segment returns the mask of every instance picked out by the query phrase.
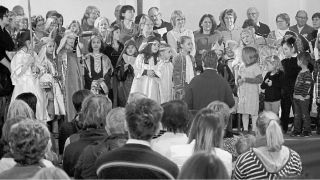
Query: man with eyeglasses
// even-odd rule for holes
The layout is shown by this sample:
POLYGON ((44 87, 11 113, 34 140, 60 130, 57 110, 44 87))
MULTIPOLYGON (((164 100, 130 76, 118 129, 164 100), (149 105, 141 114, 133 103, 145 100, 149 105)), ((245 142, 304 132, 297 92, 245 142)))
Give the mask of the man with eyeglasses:
POLYGON ((295 18, 297 22, 297 24, 290 27, 289 26, 289 30, 301 35, 306 38, 308 34, 309 34, 315 29, 313 28, 307 24, 308 18, 307 12, 303 10, 299 10, 297 13, 295 18))
POLYGON ((152 20, 154 24, 153 29, 155 33, 160 34, 163 40, 167 42, 167 32, 171 31, 173 28, 172 24, 163 20, 162 17, 161 13, 159 12, 159 8, 155 7, 152 7, 148 10, 148 14, 151 19, 152 20))
POLYGON ((269 26, 259 21, 259 12, 256 7, 251 7, 247 9, 247 14, 248 20, 247 20, 245 21, 243 26, 245 26, 249 19, 250 20, 252 20, 255 25, 254 27, 255 31, 255 34, 259 36, 266 37, 270 34, 270 30, 269 26))

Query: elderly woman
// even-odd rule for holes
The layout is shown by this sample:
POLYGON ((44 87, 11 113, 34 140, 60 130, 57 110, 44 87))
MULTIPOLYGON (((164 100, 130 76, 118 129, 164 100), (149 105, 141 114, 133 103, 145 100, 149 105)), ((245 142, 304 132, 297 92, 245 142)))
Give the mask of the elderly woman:
POLYGON ((108 137, 101 141, 95 143, 95 144, 87 146, 80 156, 75 169, 75 179, 97 179, 95 163, 98 157, 102 154, 120 147, 124 145, 128 139, 127 130, 125 123, 126 119, 125 118, 125 109, 119 107, 111 110, 107 115, 106 120, 105 129, 108 135, 108 137))
POLYGON ((279 43, 279 44, 284 37, 287 31, 289 31, 290 23, 290 18, 288 14, 286 13, 281 13, 276 16, 276 21, 277 29, 272 31, 269 36, 270 38, 275 39, 280 42, 279 43))
POLYGON ((21 121, 11 126, 11 129, 9 135, 9 144, 11 155, 17 164, 17 165, 1 173, 0 176, 1 179, 24 179, 31 178, 43 167, 53 167, 52 163, 48 161, 44 161, 45 156, 48 146, 50 139, 50 133, 45 124, 38 121, 24 119, 21 121))
POLYGON ((102 37, 104 45, 110 42, 109 35, 110 37, 109 32, 110 23, 109 20, 105 17, 98 17, 95 21, 94 25, 95 29, 99 30, 98 31, 100 36, 102 37))
POLYGON ((213 46, 217 43, 221 43, 222 37, 221 31, 217 31, 217 26, 216 22, 214 18, 211 14, 204 14, 201 18, 199 22, 199 30, 194 32, 196 51, 195 59, 196 61, 197 67, 202 67, 201 57, 204 52, 211 50, 213 46))
POLYGON ((85 148, 89 145, 93 144, 97 141, 103 140, 107 136, 105 129, 103 129, 107 115, 112 108, 112 104, 110 100, 106 97, 101 95, 94 95, 86 98, 82 105, 81 113, 79 119, 79 123, 82 123, 82 130, 79 134, 79 140, 68 145, 65 149, 63 159, 63 168, 70 177, 74 176, 75 167, 78 160, 81 154, 85 148))
POLYGON ((223 37, 223 41, 226 42, 229 40, 240 41, 240 36, 241 28, 240 28, 235 25, 237 18, 237 16, 234 10, 232 9, 225 9, 221 14, 219 18, 220 18, 220 24, 217 30, 221 31, 223 37))
POLYGON ((195 44, 195 40, 193 32, 190 30, 185 28, 185 23, 186 19, 184 14, 183 14, 181 10, 176 10, 172 13, 171 18, 171 22, 173 26, 173 30, 172 30, 167 33, 167 37, 168 43, 172 48, 175 52, 174 54, 176 54, 180 52, 180 37, 183 36, 187 36, 191 38, 193 45, 193 49, 190 54, 190 55, 195 56, 196 52, 195 44))
POLYGON ((279 120, 278 116, 274 113, 269 111, 270 112, 262 112, 257 120, 258 136, 261 139, 265 139, 266 143, 259 147, 250 149, 249 151, 239 156, 235 164, 235 168, 234 179, 276 179, 291 178, 295 178, 301 175, 302 168, 301 159, 298 153, 291 149, 283 145, 284 140, 281 128, 279 124, 279 120))

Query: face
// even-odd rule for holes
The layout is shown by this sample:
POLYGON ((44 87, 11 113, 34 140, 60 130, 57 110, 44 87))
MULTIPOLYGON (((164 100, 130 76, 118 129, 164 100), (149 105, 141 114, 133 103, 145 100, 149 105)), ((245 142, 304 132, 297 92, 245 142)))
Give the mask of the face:
POLYGON ((20 21, 19 26, 20 29, 28 29, 28 21, 24 19, 25 20, 20 21))
POLYGON ((55 48, 54 47, 54 42, 49 42, 47 46, 47 53, 52 54, 53 54, 55 48))
POLYGON ((285 30, 288 29, 289 26, 288 25, 285 20, 280 17, 278 17, 276 21, 277 25, 277 28, 281 30, 285 30))
POLYGON ((154 25, 152 21, 148 19, 147 19, 143 26, 143 29, 142 29, 145 34, 151 34, 153 31, 153 27, 154 25))
POLYGON ((73 47, 75 42, 75 37, 71 36, 68 36, 66 41, 66 45, 70 46, 68 47, 73 47))
POLYGON ((282 48, 283 46, 283 51, 286 58, 288 58, 292 57, 292 56, 294 53, 294 48, 289 47, 287 44, 283 44, 282 48))
POLYGON ((126 50, 126 54, 130 56, 132 56, 136 53, 136 49, 134 45, 129 45, 126 50))
POLYGON ((176 27, 181 28, 183 28, 185 24, 185 18, 183 17, 178 17, 175 19, 176 23, 176 27))
POLYGON ((312 19, 312 23, 314 28, 317 29, 319 29, 320 27, 320 18, 318 17, 316 17, 312 19))
POLYGON ((50 32, 57 28, 58 28, 58 25, 57 21, 53 20, 55 21, 52 21, 49 27, 48 32, 50 32))
POLYGON ((116 29, 118 30, 113 31, 113 40, 119 40, 120 38, 119 39, 120 35, 120 29, 116 29))
POLYGON ((308 18, 307 19, 307 14, 303 12, 299 12, 296 17, 297 25, 300 27, 305 26, 307 22, 308 18))
POLYGON ((109 22, 108 24, 107 20, 102 20, 99 25, 99 28, 100 32, 106 32, 109 27, 109 22))
POLYGON ((267 62, 266 65, 266 70, 269 72, 274 70, 276 68, 269 62, 267 62))
POLYGON ((36 27, 37 30, 42 31, 44 30, 45 26, 44 20, 41 20, 37 22, 36 27))
POLYGON ((241 39, 244 44, 245 45, 249 45, 254 43, 254 40, 252 36, 248 33, 242 33, 241 35, 241 39))
POLYGON ((99 11, 97 10, 92 10, 92 11, 89 15, 89 19, 92 19, 90 20, 95 21, 100 15, 99 11))
POLYGON ((129 20, 133 20, 135 12, 132 10, 127 10, 126 12, 122 14, 124 18, 124 19, 129 20))
POLYGON ((8 26, 10 22, 9 21, 9 17, 8 19, 9 13, 7 12, 3 15, 3 19, 1 20, 0 18, 0 22, 1 22, 6 26, 7 24, 8 26))
POLYGON ((222 56, 223 54, 224 53, 220 50, 214 50, 219 60, 222 56))
POLYGON ((78 24, 76 23, 72 23, 70 26, 71 33, 72 32, 76 34, 78 34, 80 30, 80 28, 78 24))
POLYGON ((157 53, 159 51, 160 43, 157 41, 156 41, 152 43, 151 48, 152 53, 157 53))
POLYGON ((186 50, 187 52, 191 52, 193 49, 193 43, 191 39, 186 39, 184 43, 181 45, 182 49, 186 50))
POLYGON ((151 19, 154 23, 155 24, 159 25, 163 22, 161 20, 161 16, 160 12, 159 12, 155 9, 153 9, 149 11, 149 14, 148 14, 151 19))
POLYGON ((171 49, 167 49, 165 50, 160 53, 161 57, 165 60, 169 60, 173 55, 173 54, 171 49))
POLYGON ((252 19, 256 24, 258 21, 259 14, 256 9, 250 9, 247 14, 248 19, 252 19))
POLYGON ((99 51, 101 47, 101 40, 99 38, 95 38, 93 39, 92 40, 91 45, 93 50, 95 51, 99 51))
POLYGON ((225 26, 233 26, 234 24, 234 16, 230 14, 226 14, 228 15, 225 15, 224 20, 225 24, 227 25, 225 26))
POLYGON ((205 18, 204 19, 202 22, 201 25, 202 26, 203 30, 207 31, 211 31, 212 27, 212 22, 209 17, 207 17, 205 18))

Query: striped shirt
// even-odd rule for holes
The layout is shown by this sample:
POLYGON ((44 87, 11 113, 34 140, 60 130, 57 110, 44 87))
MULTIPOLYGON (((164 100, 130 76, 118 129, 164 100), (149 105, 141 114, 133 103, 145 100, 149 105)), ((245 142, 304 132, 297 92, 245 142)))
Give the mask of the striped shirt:
POLYGON ((262 162, 252 149, 249 150, 249 151, 239 156, 239 157, 236 162, 234 172, 234 179, 276 179, 290 177, 296 177, 300 175, 301 175, 302 167, 300 156, 294 151, 290 149, 289 158, 284 166, 277 172, 268 172, 266 168, 262 162))
POLYGON ((301 72, 299 73, 295 84, 294 91, 294 95, 302 95, 300 96, 307 97, 305 96, 310 95, 310 92, 313 82, 312 76, 310 72, 308 71, 304 71, 306 72, 301 72))

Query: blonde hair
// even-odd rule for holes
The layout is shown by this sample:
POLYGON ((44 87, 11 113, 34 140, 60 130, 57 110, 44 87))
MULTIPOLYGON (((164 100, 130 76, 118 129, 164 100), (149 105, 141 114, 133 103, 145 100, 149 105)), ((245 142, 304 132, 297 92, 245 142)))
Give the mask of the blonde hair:
POLYGON ((253 30, 255 29, 248 27, 246 28, 245 28, 241 31, 240 35, 241 41, 242 46, 247 46, 247 45, 243 43, 242 39, 242 35, 245 34, 249 34, 253 40, 253 44, 255 44, 255 35, 253 30))
POLYGON ((31 119, 35 119, 35 114, 31 108, 30 108, 28 104, 21 100, 14 100, 10 105, 8 110, 7 119, 9 119, 13 118, 18 117, 18 116, 27 118, 31 119))
POLYGON ((242 51, 242 61, 244 62, 245 66, 249 66, 259 62, 259 54, 257 50, 258 49, 256 49, 252 47, 244 47, 242 51))
POLYGON ((110 28, 110 22, 108 18, 104 17, 99 17, 95 20, 94 25, 94 27, 99 30, 100 28, 99 27, 101 23, 101 22, 105 20, 110 28))
POLYGON ((268 63, 275 67, 276 71, 278 72, 283 69, 282 66, 281 62, 279 57, 275 55, 270 56, 266 57, 264 62, 266 66, 267 62, 268 63))
POLYGON ((216 112, 222 113, 223 117, 224 115, 224 120, 225 126, 227 126, 229 121, 230 115, 230 110, 229 106, 225 103, 220 101, 214 101, 210 103, 207 107, 207 108, 211 109, 216 112))
POLYGON ((45 23, 45 27, 44 30, 49 33, 50 33, 49 30, 50 27, 52 23, 57 23, 57 18, 55 17, 51 17, 47 18, 47 19, 45 23))
POLYGON ((91 13, 94 11, 97 11, 100 16, 100 12, 99 9, 95 6, 87 6, 87 7, 85 11, 84 15, 82 19, 82 24, 83 22, 83 21, 89 18, 91 13))
POLYGON ((174 10, 172 14, 171 13, 171 17, 170 21, 173 26, 177 25, 176 24, 176 18, 180 17, 184 19, 185 20, 186 19, 184 14, 183 14, 181 10, 174 10))
POLYGON ((127 130, 125 123, 126 123, 125 108, 121 107, 117 107, 117 108, 112 109, 108 114, 106 118, 106 123, 105 127, 108 133, 111 133, 108 135, 119 134, 124 134, 128 131, 127 130))
POLYGON ((266 137, 267 145, 270 151, 280 151, 283 143, 284 143, 284 140, 282 130, 279 124, 279 117, 274 113, 270 111, 263 111, 259 116, 257 120, 257 127, 259 132, 261 136, 265 136, 266 137))

